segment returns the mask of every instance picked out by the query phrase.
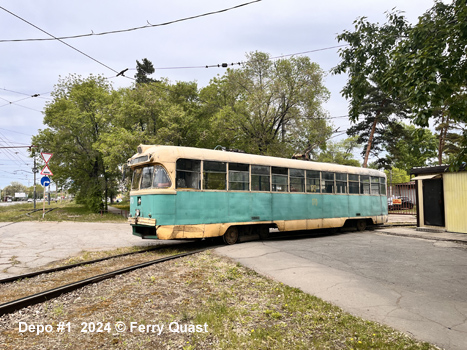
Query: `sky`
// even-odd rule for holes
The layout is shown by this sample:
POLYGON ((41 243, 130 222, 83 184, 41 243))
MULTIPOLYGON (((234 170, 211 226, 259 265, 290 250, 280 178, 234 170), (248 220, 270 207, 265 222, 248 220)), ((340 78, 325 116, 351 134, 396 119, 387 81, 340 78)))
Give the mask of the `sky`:
MULTIPOLYGON (((367 17, 369 22, 386 22, 385 12, 395 8, 403 12, 411 24, 433 5, 433 0, 334 0, 322 1, 300 0, 227 0, 221 1, 193 0, 131 0, 70 1, 48 0, 0 0, 0 190, 15 180, 27 186, 33 186, 33 162, 27 150, 31 143, 31 137, 44 128, 42 112, 46 104, 51 102, 51 93, 60 78, 75 74, 87 77, 91 74, 102 75, 111 81, 115 89, 132 86, 137 60, 149 59, 157 70, 151 77, 157 79, 164 77, 174 83, 178 81, 197 81, 199 89, 208 85, 211 79, 226 72, 224 67, 204 67, 225 63, 242 62, 247 53, 258 51, 269 53, 272 57, 295 54, 306 55, 326 72, 325 85, 332 95, 325 106, 335 127, 344 132, 350 125, 347 116, 348 102, 339 94, 348 79, 345 75, 332 75, 328 72, 340 62, 338 44, 336 37, 345 30, 354 30, 353 22, 359 17, 367 17), (56 40, 52 38, 86 35, 78 38, 56 40), (124 78, 116 73, 128 68, 124 78), (97 35, 109 31, 123 31, 118 33, 97 35), (177 20, 207 14, 207 15, 181 21, 177 20), (163 26, 157 24, 177 21, 163 26)), ((37 184, 42 176, 37 173, 37 184)))

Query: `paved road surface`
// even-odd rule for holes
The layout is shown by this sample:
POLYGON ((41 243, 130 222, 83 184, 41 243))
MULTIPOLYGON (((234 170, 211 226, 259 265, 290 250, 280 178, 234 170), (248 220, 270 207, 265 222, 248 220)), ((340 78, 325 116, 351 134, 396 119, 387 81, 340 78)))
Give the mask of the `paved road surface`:
POLYGON ((418 339, 427 341, 449 349, 467 349, 467 245, 454 242, 442 237, 437 240, 422 239, 394 236, 398 232, 408 232, 408 228, 392 228, 391 236, 370 231, 285 240, 281 239, 247 243, 219 248, 217 252, 230 257, 258 272, 317 296, 334 304, 355 315, 389 325, 395 328, 412 334, 418 339))
POLYGON ((29 272, 34 268, 39 268, 51 262, 78 255, 83 251, 110 250, 120 247, 144 246, 160 244, 160 241, 144 240, 132 235, 130 225, 126 223, 94 223, 72 222, 28 222, 8 223, 0 222, 0 279, 29 272))

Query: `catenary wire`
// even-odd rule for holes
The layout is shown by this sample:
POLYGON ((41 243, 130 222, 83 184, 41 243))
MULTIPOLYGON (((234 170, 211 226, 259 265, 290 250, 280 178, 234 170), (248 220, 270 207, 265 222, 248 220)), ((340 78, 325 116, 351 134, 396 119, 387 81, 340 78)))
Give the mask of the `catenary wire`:
POLYGON ((103 66, 116 73, 118 73, 118 71, 110 67, 94 58, 80 50, 62 40, 62 39, 58 38, 37 26, 23 18, 6 9, 5 8, 0 6, 0 10, 1 9, 15 17, 46 34, 50 36, 56 40, 85 56, 103 66))
POLYGON ((119 33, 128 32, 137 30, 150 28, 154 27, 165 26, 176 23, 196 19, 202 17, 208 16, 225 12, 249 5, 263 0, 256 0, 250 2, 241 4, 228 8, 220 10, 197 15, 175 20, 161 23, 157 24, 152 24, 147 21, 147 25, 137 27, 119 30, 109 31, 98 33, 94 33, 94 32, 86 34, 70 36, 58 37, 53 39, 49 38, 25 39, 8 39, 0 40, 0 42, 11 42, 34 41, 44 41, 66 39, 72 39, 85 37, 96 36, 100 36, 119 33))

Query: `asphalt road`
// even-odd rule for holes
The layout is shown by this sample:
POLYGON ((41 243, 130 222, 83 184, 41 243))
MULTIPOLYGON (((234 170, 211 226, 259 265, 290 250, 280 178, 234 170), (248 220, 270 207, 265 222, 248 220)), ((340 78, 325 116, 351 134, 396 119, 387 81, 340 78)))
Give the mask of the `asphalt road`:
POLYGON ((352 314, 388 325, 412 335, 417 339, 427 341, 447 349, 467 349, 467 245, 449 241, 438 241, 386 235, 370 231, 303 238, 266 240, 262 242, 251 242, 218 248, 217 251, 234 259, 258 272, 317 296, 339 306, 352 314))

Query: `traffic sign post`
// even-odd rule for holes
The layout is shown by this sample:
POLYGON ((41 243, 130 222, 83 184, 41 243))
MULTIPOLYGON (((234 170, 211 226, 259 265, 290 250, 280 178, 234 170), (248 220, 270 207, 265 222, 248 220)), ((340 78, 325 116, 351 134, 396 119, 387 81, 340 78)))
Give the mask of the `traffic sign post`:
POLYGON ((41 175, 48 176, 52 176, 53 174, 48 166, 48 162, 49 162, 53 155, 52 153, 48 153, 42 152, 41 155, 45 162, 45 167, 42 169, 41 174, 41 175))
MULTIPOLYGON (((45 162, 45 165, 41 172, 41 175, 44 175, 42 179, 41 178, 41 183, 44 187, 43 204, 43 219, 45 215, 45 201, 46 187, 49 186, 49 193, 50 191, 50 186, 51 180, 46 176, 52 176, 53 174, 48 166, 48 162, 49 162, 53 155, 52 153, 41 152, 41 155, 45 162)), ((50 202, 49 200, 49 204, 50 206, 50 202)))

